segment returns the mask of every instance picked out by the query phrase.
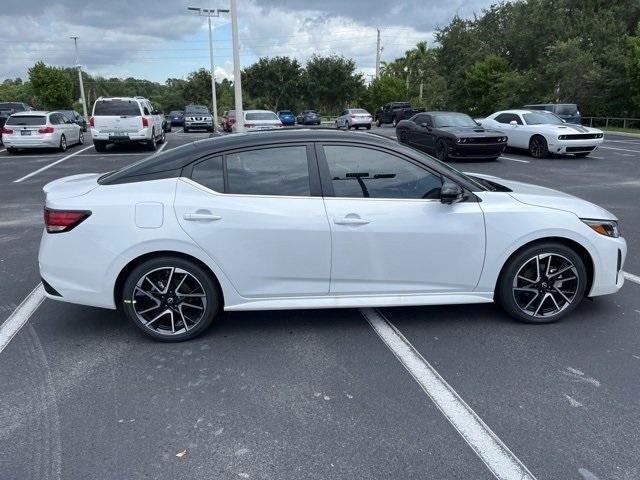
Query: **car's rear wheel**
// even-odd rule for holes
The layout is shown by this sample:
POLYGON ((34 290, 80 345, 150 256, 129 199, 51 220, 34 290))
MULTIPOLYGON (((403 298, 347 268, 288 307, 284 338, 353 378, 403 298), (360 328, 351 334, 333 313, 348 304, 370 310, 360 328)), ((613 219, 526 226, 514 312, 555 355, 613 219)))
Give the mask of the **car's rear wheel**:
POLYGON ((159 140, 158 143, 164 143, 166 139, 166 133, 163 128, 162 132, 161 130, 161 135, 159 140))
POLYGON ((157 142, 155 134, 155 130, 152 130, 151 136, 150 140, 147 140, 146 145, 148 150, 155 151, 157 148, 157 142))
POLYGON ((220 296, 211 275, 195 262, 177 257, 163 256, 146 261, 132 270, 125 281, 121 299, 124 312, 131 321, 146 334, 157 340, 168 342, 176 342, 191 339, 202 333, 213 321, 220 308, 220 296))
POLYGON ((368 124, 366 127, 367 130, 370 130, 371 128, 371 124, 368 124))
POLYGON ((575 309, 585 294, 587 282, 587 271, 583 260, 573 249, 559 243, 549 242, 531 246, 516 254, 503 269, 496 290, 496 299, 505 311, 517 320, 528 323, 548 323, 555 322, 575 309))
POLYGON ((381 124, 381 119, 379 118, 377 118, 376 123, 377 127, 381 127, 382 123, 381 124))
POLYGON ((395 117, 393 117, 392 122, 392 126, 395 128, 397 125, 397 118, 395 117))
POLYGON ((535 135, 530 139, 529 146, 529 151, 532 157, 540 159, 547 157, 549 154, 547 141, 543 136, 539 135, 535 135))
POLYGON ((84 135, 82 129, 81 129, 79 133, 78 143, 79 145, 83 145, 84 143, 84 135))
POLYGON ((61 135, 60 142, 58 147, 58 151, 63 152, 67 150, 67 144, 66 139, 64 135, 61 135))
POLYGON ((93 142, 95 150, 98 152, 105 152, 106 150, 106 143, 107 142, 94 140, 93 142))
POLYGON ((18 153, 18 149, 12 147, 8 147, 7 149, 7 153, 10 154, 14 154, 18 153))

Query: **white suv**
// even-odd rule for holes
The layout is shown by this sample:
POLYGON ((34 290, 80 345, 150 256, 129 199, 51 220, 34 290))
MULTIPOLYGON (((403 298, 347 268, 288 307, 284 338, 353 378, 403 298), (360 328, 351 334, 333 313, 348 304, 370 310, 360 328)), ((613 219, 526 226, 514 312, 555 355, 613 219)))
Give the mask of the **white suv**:
POLYGON ((150 150, 155 150, 158 144, 165 141, 165 133, 163 127, 164 116, 153 106, 149 100, 143 97, 99 97, 94 104, 92 115, 89 120, 93 141, 96 151, 104 152, 108 143, 144 143, 150 150))

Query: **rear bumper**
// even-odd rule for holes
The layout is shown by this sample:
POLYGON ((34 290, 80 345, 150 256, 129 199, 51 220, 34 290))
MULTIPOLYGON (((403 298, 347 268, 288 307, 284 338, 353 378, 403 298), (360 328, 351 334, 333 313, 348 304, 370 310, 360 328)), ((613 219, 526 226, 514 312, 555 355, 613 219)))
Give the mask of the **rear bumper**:
POLYGON ((13 135, 3 135, 3 142, 5 147, 12 148, 55 148, 59 146, 59 139, 50 135, 46 136, 46 137, 30 138, 13 135))
POLYGON ((151 139, 151 129, 147 128, 134 132, 125 132, 114 135, 114 132, 103 132, 92 128, 91 133, 92 139, 95 141, 102 141, 112 143, 126 143, 146 141, 151 139))

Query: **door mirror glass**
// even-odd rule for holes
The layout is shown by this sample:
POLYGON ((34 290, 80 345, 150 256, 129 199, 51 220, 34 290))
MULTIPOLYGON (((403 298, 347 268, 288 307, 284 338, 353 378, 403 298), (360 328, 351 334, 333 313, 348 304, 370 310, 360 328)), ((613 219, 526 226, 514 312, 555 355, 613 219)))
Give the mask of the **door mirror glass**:
POLYGON ((462 200, 464 196, 464 192, 461 186, 454 182, 446 180, 442 185, 440 192, 440 199, 443 204, 451 204, 462 200))

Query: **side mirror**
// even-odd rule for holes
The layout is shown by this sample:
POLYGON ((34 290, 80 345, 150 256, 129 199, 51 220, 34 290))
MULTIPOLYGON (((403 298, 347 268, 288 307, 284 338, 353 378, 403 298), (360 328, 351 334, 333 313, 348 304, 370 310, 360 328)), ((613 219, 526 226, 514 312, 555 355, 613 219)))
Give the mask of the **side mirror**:
POLYGON ((510 125, 515 127, 519 126, 518 125, 517 121, 513 120, 509 122, 510 125))
POLYGON ((441 203, 446 204, 451 204, 459 201, 463 199, 464 195, 464 191, 461 186, 456 183, 446 180, 445 180, 441 188, 440 195, 440 199, 441 203))

